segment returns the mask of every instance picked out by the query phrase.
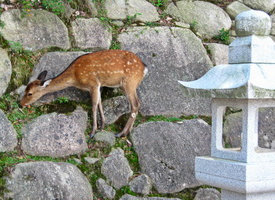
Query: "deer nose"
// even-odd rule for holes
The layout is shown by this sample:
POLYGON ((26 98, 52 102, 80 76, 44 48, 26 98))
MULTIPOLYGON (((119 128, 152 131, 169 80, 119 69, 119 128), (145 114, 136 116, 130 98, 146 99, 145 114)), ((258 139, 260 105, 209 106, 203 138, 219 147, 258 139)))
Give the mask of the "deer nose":
POLYGON ((21 100, 20 103, 21 107, 25 107, 26 106, 21 100))

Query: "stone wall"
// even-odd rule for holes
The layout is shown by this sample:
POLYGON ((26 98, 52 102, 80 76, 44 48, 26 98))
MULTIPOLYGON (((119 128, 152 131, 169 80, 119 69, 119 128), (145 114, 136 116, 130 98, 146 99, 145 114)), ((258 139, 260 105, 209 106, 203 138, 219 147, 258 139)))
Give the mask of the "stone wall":
MULTIPOLYGON (((110 0, 60 1, 59 9, 65 8, 60 14, 58 8, 48 7, 43 4, 26 4, 27 0, 21 1, 1 0, 0 31, 0 116, 0 157, 10 157, 14 160, 19 160, 22 164, 4 162, 0 167, 0 180, 6 180, 6 184, 0 185, 0 197, 16 199, 90 199, 95 198, 118 199, 151 199, 147 195, 167 197, 168 192, 170 197, 181 198, 186 195, 191 199, 220 199, 220 193, 214 189, 198 189, 199 184, 194 177, 194 157, 210 154, 210 126, 198 116, 209 120, 211 99, 200 99, 184 96, 177 81, 182 80, 188 81, 197 79, 207 72, 213 65, 228 64, 228 44, 235 38, 234 19, 242 11, 253 9, 262 10, 268 13, 274 21, 271 34, 275 39, 275 0, 261 0, 211 1, 129 0, 110 0), (139 126, 135 126, 129 138, 115 139, 114 134, 107 127, 107 132, 99 132, 93 140, 87 140, 84 135, 90 130, 91 116, 87 115, 87 105, 89 101, 89 94, 74 88, 70 88, 44 96, 36 103, 37 109, 18 108, 18 96, 22 95, 24 87, 20 84, 35 80, 42 70, 48 70, 47 78, 55 77, 65 69, 77 57, 87 52, 118 48, 131 51, 138 55, 148 67, 148 73, 137 90, 141 103, 139 126), (73 101, 71 105, 78 106, 74 112, 62 114, 44 112, 43 104, 62 99, 73 101), (160 116, 165 120, 176 118, 176 123, 148 119, 156 119, 160 116), (196 188, 190 193, 186 192, 188 188, 196 188), (24 115, 22 120, 17 118, 20 113, 24 115), (26 58, 23 62, 19 62, 19 58, 26 58), (23 81, 25 72, 28 79, 23 81), (16 99, 14 103, 9 98, 16 99)), ((103 103, 107 124, 118 124, 129 111, 129 107, 125 97, 116 95, 121 92, 111 91, 103 103)), ((236 141, 239 136, 230 134, 234 130, 239 129, 238 113, 226 118, 226 141, 233 146, 239 146, 236 141)), ((271 128, 273 120, 263 121, 274 116, 274 110, 261 113, 263 127, 271 128)), ((265 145, 267 138, 275 138, 273 131, 267 135, 262 133, 261 145, 265 145)), ((53 108, 57 109, 62 105, 53 103, 53 108)))

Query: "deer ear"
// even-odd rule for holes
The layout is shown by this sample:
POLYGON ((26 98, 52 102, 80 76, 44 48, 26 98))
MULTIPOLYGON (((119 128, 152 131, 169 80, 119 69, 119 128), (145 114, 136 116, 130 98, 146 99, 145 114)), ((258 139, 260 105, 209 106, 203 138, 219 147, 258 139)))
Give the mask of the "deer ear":
POLYGON ((47 73, 46 69, 45 71, 41 72, 38 76, 37 79, 43 82, 45 80, 47 73))
POLYGON ((46 87, 50 84, 51 80, 51 79, 45 81, 43 81, 41 85, 44 89, 46 87))

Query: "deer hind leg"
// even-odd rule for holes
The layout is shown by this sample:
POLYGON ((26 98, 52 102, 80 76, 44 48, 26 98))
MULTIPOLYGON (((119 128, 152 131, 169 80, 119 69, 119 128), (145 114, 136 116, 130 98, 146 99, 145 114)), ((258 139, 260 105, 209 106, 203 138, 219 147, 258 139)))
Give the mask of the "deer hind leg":
POLYGON ((90 132, 90 137, 93 137, 97 129, 97 107, 102 103, 98 103, 101 102, 100 91, 100 86, 96 86, 96 87, 91 88, 90 92, 92 103, 92 107, 93 123, 93 128, 91 134, 90 132))
POLYGON ((130 103, 131 107, 131 113, 129 118, 123 130, 118 134, 115 136, 119 137, 128 135, 129 133, 132 129, 134 123, 136 119, 137 113, 138 115, 138 111, 140 107, 140 105, 139 100, 136 93, 136 88, 138 87, 132 87, 129 85, 127 85, 124 89, 127 97, 130 103))
POLYGON ((102 104, 101 95, 99 95, 99 99, 98 106, 101 118, 101 125, 100 129, 103 130, 105 125, 105 120, 102 104))

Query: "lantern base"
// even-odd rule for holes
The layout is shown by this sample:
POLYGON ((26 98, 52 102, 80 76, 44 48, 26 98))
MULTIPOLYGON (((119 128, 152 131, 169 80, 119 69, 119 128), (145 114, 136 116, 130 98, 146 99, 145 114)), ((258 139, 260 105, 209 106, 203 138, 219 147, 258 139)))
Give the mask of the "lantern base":
POLYGON ((270 200, 275 199, 275 192, 267 193, 257 193, 245 194, 237 193, 225 190, 222 190, 221 199, 224 200, 270 200))
POLYGON ((227 160, 218 158, 208 157, 196 157, 195 166, 196 179, 201 183, 209 185, 220 188, 225 191, 223 193, 226 198, 221 198, 224 200, 236 200, 234 199, 243 200, 241 199, 250 200, 267 200, 275 199, 275 162, 266 162, 250 163, 240 162, 232 160, 227 160), (230 198, 225 196, 231 196, 234 194, 237 198, 230 198), (266 198, 262 198, 262 196, 267 196, 266 198))

